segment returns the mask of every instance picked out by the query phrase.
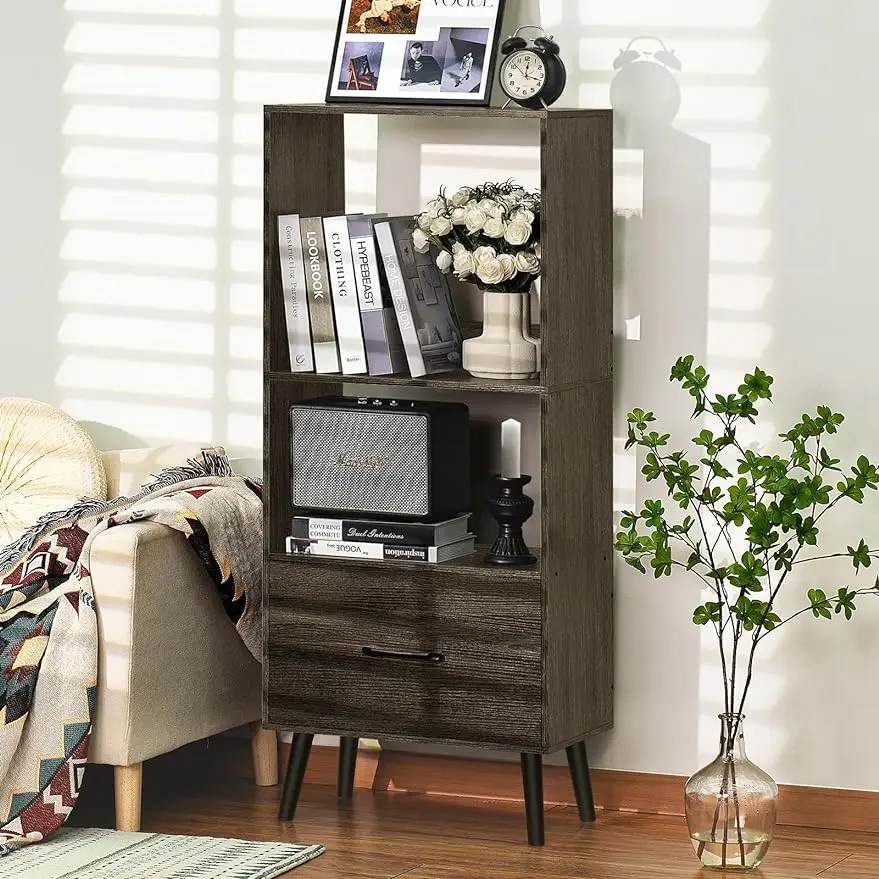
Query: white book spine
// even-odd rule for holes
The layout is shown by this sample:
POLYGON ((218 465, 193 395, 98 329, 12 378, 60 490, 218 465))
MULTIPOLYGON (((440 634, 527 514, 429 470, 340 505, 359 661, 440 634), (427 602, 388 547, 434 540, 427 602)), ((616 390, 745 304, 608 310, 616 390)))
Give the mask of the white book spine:
POLYGON ((377 257, 375 248, 374 235, 355 236, 351 237, 351 247, 354 264, 354 268, 360 311, 366 311, 381 310, 383 306, 381 291, 379 285, 379 275, 377 257))
POLYGON ((284 304, 291 369, 292 372, 310 372, 314 370, 314 363, 308 310, 306 282, 299 215, 280 215, 278 219, 279 246, 284 304))
MULTIPOLYGON (((374 560, 383 560, 389 557, 385 544, 377 543, 326 540, 313 540, 309 542, 298 541, 292 537, 288 537, 286 541, 288 553, 297 553, 299 546, 306 546, 308 554, 327 557, 363 558, 374 560)), ((409 559, 433 563, 437 563, 438 547, 404 547, 394 546, 389 550, 392 557, 405 560, 409 559)))
POLYGON ((350 239, 346 216, 325 217, 323 221, 328 265, 336 325, 337 340, 343 374, 351 375, 366 374, 368 370, 362 331, 350 239))
POLYGON ((390 224, 386 222, 375 223, 375 232, 385 269, 389 290, 397 316, 398 323, 411 376, 418 377, 426 375, 426 369, 414 322, 390 224))

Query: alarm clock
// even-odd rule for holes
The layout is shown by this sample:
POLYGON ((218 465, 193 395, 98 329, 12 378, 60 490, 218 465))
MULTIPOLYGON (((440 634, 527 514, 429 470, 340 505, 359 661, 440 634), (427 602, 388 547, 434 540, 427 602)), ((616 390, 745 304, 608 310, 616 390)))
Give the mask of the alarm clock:
POLYGON ((504 107, 514 102, 528 109, 546 109, 560 97, 566 85, 566 70, 559 54, 559 47, 542 28, 534 26, 522 26, 501 45, 501 53, 505 57, 500 67, 499 77, 501 89, 509 99, 504 107), (531 41, 519 36, 520 31, 527 29, 539 30, 541 35, 531 41))

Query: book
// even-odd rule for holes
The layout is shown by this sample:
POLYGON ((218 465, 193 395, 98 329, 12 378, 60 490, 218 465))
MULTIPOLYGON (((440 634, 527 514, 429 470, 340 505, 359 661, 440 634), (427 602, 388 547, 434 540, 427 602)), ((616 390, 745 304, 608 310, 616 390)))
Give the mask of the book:
POLYGON ((336 329, 332 303, 322 219, 321 217, 300 218, 300 224, 306 271, 307 294, 314 360, 314 368, 317 373, 339 373, 341 369, 336 341, 336 329))
POLYGON ((348 216, 324 216, 323 225, 333 309, 335 316, 337 342, 342 373, 350 375, 364 374, 368 372, 354 272, 354 265, 348 228, 348 216))
POLYGON ((402 522, 365 519, 337 519, 307 516, 294 516, 292 520, 291 536, 298 539, 313 540, 347 541, 425 546, 438 546, 448 544, 467 536, 470 513, 455 518, 431 523, 402 522))
POLYGON ((308 554, 327 557, 341 557, 377 560, 395 560, 418 561, 430 563, 440 563, 471 554, 475 551, 475 535, 469 535, 464 538, 442 546, 428 546, 323 540, 309 540, 287 536, 287 552, 294 554, 308 554))
POLYGON ((279 247, 284 305, 291 370, 293 372, 310 372, 314 370, 314 362, 307 301, 305 273, 299 215, 279 215, 278 220, 279 247))
POLYGON ((389 375, 407 371, 407 363, 395 311, 389 297, 383 267, 376 251, 374 232, 375 217, 363 216, 349 216, 348 224, 360 312, 361 323, 369 375, 389 375))
POLYGON ((402 216, 374 222, 375 233, 383 263, 388 287, 396 312, 410 373, 414 378, 461 368, 463 339, 447 278, 436 266, 436 251, 433 247, 428 253, 420 254, 415 251, 411 238, 416 223, 412 216, 402 216))

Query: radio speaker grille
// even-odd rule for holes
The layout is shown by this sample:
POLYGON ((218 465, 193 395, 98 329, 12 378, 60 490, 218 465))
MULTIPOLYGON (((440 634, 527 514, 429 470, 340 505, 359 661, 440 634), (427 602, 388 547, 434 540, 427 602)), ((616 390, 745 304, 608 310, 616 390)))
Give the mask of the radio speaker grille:
POLYGON ((291 409, 292 481, 293 506, 330 510, 360 510, 366 512, 423 516, 429 513, 428 418, 417 413, 367 412, 345 412, 308 407, 291 409))

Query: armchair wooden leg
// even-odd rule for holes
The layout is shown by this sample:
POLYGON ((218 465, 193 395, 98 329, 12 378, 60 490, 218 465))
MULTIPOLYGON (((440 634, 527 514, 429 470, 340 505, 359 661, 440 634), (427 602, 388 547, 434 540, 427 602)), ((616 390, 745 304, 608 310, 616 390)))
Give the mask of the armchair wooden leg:
POLYGON ((141 818, 142 779, 143 762, 127 766, 114 766, 114 772, 116 827, 118 831, 138 832, 140 830, 141 818))
POLYGON ((255 782, 257 786, 272 786, 277 785, 279 780, 277 733, 273 730, 263 729, 260 721, 254 721, 250 726, 255 782))

